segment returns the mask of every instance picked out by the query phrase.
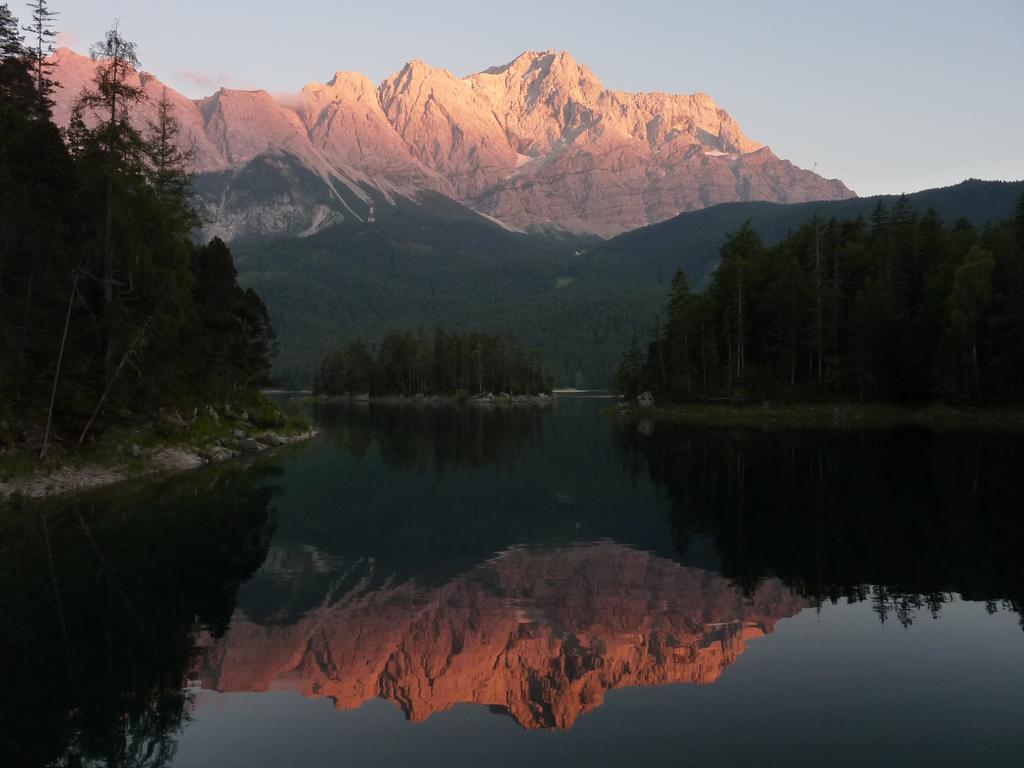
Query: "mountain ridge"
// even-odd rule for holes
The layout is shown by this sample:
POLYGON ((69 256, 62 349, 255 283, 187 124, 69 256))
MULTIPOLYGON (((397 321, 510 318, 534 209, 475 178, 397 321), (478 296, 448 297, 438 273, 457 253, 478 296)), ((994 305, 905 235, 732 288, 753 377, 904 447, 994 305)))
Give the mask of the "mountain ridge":
POLYGON ((667 284, 677 268, 684 268, 695 286, 704 286, 717 263, 717 251, 724 237, 749 220, 766 244, 775 244, 815 215, 840 220, 861 217, 867 219, 878 204, 890 208, 904 197, 918 213, 933 209, 941 220, 951 225, 962 218, 979 227, 1009 218, 1024 191, 1024 181, 996 181, 969 179, 957 184, 900 194, 885 194, 834 201, 813 201, 795 204, 779 204, 766 201, 726 203, 687 213, 625 233, 594 246, 590 252, 594 257, 639 269, 653 268, 659 272, 659 278, 667 284))
MULTIPOLYGON (((229 239, 256 234, 297 234, 320 231, 315 222, 365 221, 371 207, 393 205, 397 195, 413 201, 425 190, 440 193, 514 228, 550 227, 609 236, 721 202, 760 199, 781 202, 847 198, 854 194, 839 181, 825 179, 775 156, 770 148, 745 136, 737 122, 707 94, 632 93, 608 90, 592 71, 564 51, 523 52, 509 63, 461 78, 416 58, 376 85, 360 73, 338 70, 328 83, 309 82, 298 94, 274 95, 265 90, 220 89, 203 99, 189 99, 143 71, 135 76, 149 97, 133 118, 141 127, 151 120, 155 102, 166 93, 182 126, 182 144, 193 152, 193 170, 199 175, 243 170, 247 164, 268 157, 284 158, 313 172, 322 181, 316 194, 296 194, 285 171, 279 175, 281 190, 249 211, 227 209, 222 201, 241 191, 231 185, 197 201, 206 218, 217 222, 209 231, 229 239)), ((54 117, 66 125, 74 98, 91 79, 97 63, 64 47, 53 55, 59 88, 54 117)))

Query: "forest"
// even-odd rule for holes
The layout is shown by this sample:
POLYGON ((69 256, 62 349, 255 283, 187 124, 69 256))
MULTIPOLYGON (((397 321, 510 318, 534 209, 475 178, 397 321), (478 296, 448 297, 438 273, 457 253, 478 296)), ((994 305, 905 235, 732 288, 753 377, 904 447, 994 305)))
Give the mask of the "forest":
POLYGON ((321 363, 314 382, 314 393, 331 396, 349 395, 390 396, 437 395, 449 396, 492 393, 506 393, 514 396, 550 393, 551 379, 541 356, 527 352, 511 337, 504 335, 490 335, 476 331, 458 332, 437 327, 432 334, 393 330, 386 334, 374 353, 364 341, 357 340, 328 354, 321 363))
POLYGON ((157 106, 158 118, 142 131, 132 126, 129 115, 144 98, 136 46, 114 27, 90 50, 98 66, 94 84, 79 94, 69 127, 58 129, 51 113, 55 88, 48 56, 52 49, 54 14, 43 0, 35 0, 31 22, 23 28, 5 3, 0 6, 0 447, 22 445, 44 456, 54 439, 73 449, 111 424, 151 419, 160 409, 245 402, 268 378, 276 342, 267 311, 258 294, 239 286, 231 252, 219 239, 200 246, 193 239, 201 223, 192 209, 187 155, 177 147, 178 128, 166 97, 157 106))
POLYGON ((1011 219, 981 229, 962 219, 946 225, 932 209, 919 214, 905 197, 888 207, 879 202, 868 219, 824 220, 817 215, 777 244, 767 248, 749 222, 726 237, 720 248, 718 266, 706 291, 695 292, 683 270, 674 276, 658 333, 644 351, 636 337, 623 355, 617 371, 617 387, 630 398, 646 389, 668 402, 763 399, 997 405, 1024 401, 1024 196, 1011 219))
MULTIPOLYGON (((377 224, 344 223, 307 238, 264 238, 232 241, 242 284, 255 289, 265 300, 281 342, 281 354, 275 361, 275 379, 297 387, 309 387, 313 372, 337 339, 362 338, 377 345, 389 328, 433 328, 438 322, 447 328, 512 334, 528 348, 542 350, 556 384, 581 388, 613 387, 617 363, 633 334, 642 339, 654 336, 666 287, 679 267, 685 269, 694 290, 708 286, 722 240, 749 218, 766 245, 775 246, 817 213, 824 219, 868 218, 879 200, 891 209, 900 200, 897 195, 788 205, 760 202, 730 203, 696 211, 605 241, 564 233, 513 233, 489 223, 458 218, 449 206, 403 203, 379 207, 377 224)), ((1024 187, 1024 182, 967 181, 951 187, 908 194, 907 198, 918 211, 934 208, 945 222, 966 219, 979 228, 1011 216, 1024 187)))
POLYGON ((698 552, 702 537, 712 536, 717 568, 748 595, 770 576, 817 603, 869 601, 881 622, 893 618, 907 626, 918 612, 934 615, 955 598, 984 602, 990 614, 1001 604, 1020 615, 1024 629, 1024 563, 1018 555, 1024 524, 1020 487, 1020 439, 1017 435, 939 434, 924 430, 870 431, 793 431, 699 429, 669 421, 646 433, 621 420, 614 432, 624 465, 647 476, 666 494, 673 541, 680 557, 698 552))

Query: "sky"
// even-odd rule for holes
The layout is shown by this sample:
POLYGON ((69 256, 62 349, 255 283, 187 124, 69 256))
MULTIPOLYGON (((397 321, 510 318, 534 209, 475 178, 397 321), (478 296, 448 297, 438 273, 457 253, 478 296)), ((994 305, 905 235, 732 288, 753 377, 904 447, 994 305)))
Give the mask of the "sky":
MULTIPOLYGON (((355 70, 378 82, 416 57, 461 76, 508 62, 524 50, 564 49, 593 70, 607 88, 630 91, 707 92, 739 122, 748 137, 769 145, 777 155, 830 178, 839 178, 860 195, 898 193, 957 183, 965 178, 1024 179, 1024 0, 863 0, 691 1, 536 0, 406 2, 402 0, 293 0, 281 3, 235 0, 50 0, 64 44, 84 53, 116 19, 123 35, 137 43, 143 68, 192 98, 208 95, 222 85, 291 94, 310 81, 326 81, 338 70, 355 70)), ((16 13, 21 0, 7 0, 16 13)))

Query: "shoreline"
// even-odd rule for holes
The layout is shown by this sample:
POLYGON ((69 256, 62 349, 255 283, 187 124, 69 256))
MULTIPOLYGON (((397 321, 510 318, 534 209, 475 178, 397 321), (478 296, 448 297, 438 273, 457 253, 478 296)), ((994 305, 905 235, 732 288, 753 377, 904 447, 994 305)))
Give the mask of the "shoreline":
MULTIPOLYGON (((217 438, 197 443, 163 441, 143 449, 134 444, 128 458, 119 456, 113 462, 94 458, 69 458, 59 465, 49 467, 37 464, 0 480, 0 507, 14 503, 20 499, 34 501, 111 486, 137 479, 163 477, 249 456, 256 456, 270 453, 279 448, 308 440, 319 434, 314 428, 293 428, 256 430, 250 433, 239 429, 227 430, 217 438)), ((0 470, 5 466, 0 458, 0 470)))
POLYGON ((515 405, 548 405, 554 402, 555 396, 546 394, 536 395, 495 395, 489 394, 464 397, 452 395, 418 395, 412 396, 390 395, 377 396, 357 395, 312 395, 294 399, 300 402, 337 402, 394 405, 447 405, 470 406, 515 405))
POLYGON ((948 431, 1024 433, 1024 408, 1000 408, 954 407, 934 405, 919 408, 891 405, 869 405, 845 403, 785 404, 776 403, 735 405, 723 404, 696 404, 641 407, 634 402, 616 404, 604 410, 605 414, 633 420, 661 421, 703 427, 767 429, 827 430, 886 429, 904 427, 919 427, 938 432, 948 431))

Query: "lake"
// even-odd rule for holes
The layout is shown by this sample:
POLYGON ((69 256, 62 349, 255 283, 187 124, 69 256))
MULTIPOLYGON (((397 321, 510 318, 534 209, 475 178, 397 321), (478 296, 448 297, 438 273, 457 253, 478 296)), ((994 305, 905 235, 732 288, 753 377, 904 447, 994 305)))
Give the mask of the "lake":
POLYGON ((827 432, 698 429, 600 415, 608 400, 574 395, 548 406, 472 407, 329 403, 302 404, 322 434, 272 456, 26 507, 0 517, 0 763, 7 765, 231 766, 444 765, 1020 765, 1024 755, 1024 438, 998 435, 933 434, 920 429, 827 432))

